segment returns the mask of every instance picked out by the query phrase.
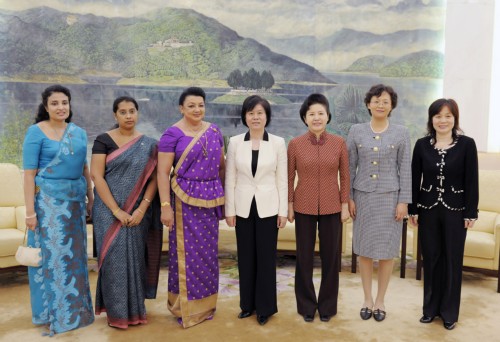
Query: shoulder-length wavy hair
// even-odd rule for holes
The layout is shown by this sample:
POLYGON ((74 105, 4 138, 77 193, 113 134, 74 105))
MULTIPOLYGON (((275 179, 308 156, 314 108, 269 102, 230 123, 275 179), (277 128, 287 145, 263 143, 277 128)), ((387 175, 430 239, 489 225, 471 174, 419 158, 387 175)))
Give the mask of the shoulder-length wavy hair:
POLYGON ((452 136, 453 140, 457 139, 459 135, 463 133, 459 125, 459 109, 457 104, 455 100, 442 98, 437 100, 436 100, 429 106, 428 113, 427 130, 428 134, 426 134, 432 138, 433 145, 436 143, 436 131, 433 126, 433 117, 441 112, 441 111, 446 106, 454 117, 454 126, 452 129, 452 136))

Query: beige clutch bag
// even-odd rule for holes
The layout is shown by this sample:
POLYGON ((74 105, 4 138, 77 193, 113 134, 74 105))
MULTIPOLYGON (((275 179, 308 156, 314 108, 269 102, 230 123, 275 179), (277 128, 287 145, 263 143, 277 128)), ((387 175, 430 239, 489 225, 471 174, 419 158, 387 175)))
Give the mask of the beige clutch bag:
POLYGON ((41 266, 42 261, 41 254, 41 249, 27 246, 24 245, 26 240, 27 228, 26 228, 24 237, 22 245, 18 247, 17 252, 16 250, 15 258, 19 264, 26 266, 37 267, 41 266))

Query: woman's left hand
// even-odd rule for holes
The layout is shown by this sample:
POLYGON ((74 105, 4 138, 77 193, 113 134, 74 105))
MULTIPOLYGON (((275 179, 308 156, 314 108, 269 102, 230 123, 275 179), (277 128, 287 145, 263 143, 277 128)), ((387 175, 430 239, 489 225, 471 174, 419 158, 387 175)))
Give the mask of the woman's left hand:
POLYGON ((93 203, 94 202, 93 198, 88 198, 88 202, 86 204, 86 211, 87 217, 92 217, 92 213, 93 203))
POLYGON ((465 223, 464 226, 465 229, 473 228, 475 221, 476 220, 464 220, 465 223))
POLYGON ((278 215, 277 224, 278 228, 281 229, 285 227, 287 221, 287 217, 279 216, 278 215))
POLYGON ((396 221, 400 221, 404 219, 408 214, 408 205, 405 203, 398 203, 396 209, 395 219, 396 221))
POLYGON ((137 208, 132 214, 128 222, 128 226, 131 227, 136 226, 140 224, 144 216, 144 212, 141 209, 137 208))
POLYGON ((348 203, 342 203, 341 212, 341 222, 346 222, 350 217, 350 213, 348 205, 348 203))

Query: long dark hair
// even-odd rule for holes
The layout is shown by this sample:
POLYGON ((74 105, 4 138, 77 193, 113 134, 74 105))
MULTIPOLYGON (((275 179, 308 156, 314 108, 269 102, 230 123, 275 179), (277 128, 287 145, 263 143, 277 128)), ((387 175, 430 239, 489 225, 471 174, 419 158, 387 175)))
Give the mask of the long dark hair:
POLYGON ((61 93, 65 94, 68 98, 70 109, 69 116, 65 120, 68 124, 71 120, 73 114, 71 108, 71 94, 68 88, 60 85, 54 85, 45 89, 41 94, 42 98, 42 103, 39 105, 37 114, 35 118, 35 123, 43 121, 49 120, 49 114, 46 109, 48 103, 48 99, 52 94, 57 93, 61 93))
POLYGON ((459 110, 458 105, 455 100, 442 98, 437 100, 436 100, 429 106, 428 113, 427 130, 428 134, 427 135, 431 137, 434 145, 436 142, 436 131, 433 126, 433 117, 441 112, 441 111, 446 106, 454 117, 454 125, 452 129, 452 137, 454 141, 458 138, 459 134, 463 133, 459 125, 459 110))

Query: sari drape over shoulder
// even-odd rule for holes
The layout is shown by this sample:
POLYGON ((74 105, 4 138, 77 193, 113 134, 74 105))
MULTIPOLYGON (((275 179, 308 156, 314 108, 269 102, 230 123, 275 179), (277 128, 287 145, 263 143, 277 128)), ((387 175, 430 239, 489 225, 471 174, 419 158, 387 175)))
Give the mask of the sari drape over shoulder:
MULTIPOLYGON (((94 230, 98 257, 99 273, 96 291, 96 315, 106 311, 108 323, 115 327, 126 328, 130 325, 147 323, 146 310, 144 300, 156 297, 162 242, 162 226, 160 219, 159 200, 157 196, 152 201, 139 225, 132 227, 123 226, 101 199, 96 190, 93 211, 94 230)), ((144 193, 157 164, 157 140, 142 135, 109 154, 106 158, 105 179, 114 198, 120 208, 130 214, 137 208, 143 199, 144 193)))
MULTIPOLYGON (((28 231, 28 245, 42 248, 42 266, 28 268, 29 275, 33 322, 38 325, 49 324, 50 335, 76 329, 91 324, 94 320, 88 276, 87 260, 86 207, 85 203, 87 186, 83 173, 86 158, 87 138, 85 131, 73 124, 69 123, 59 144, 59 149, 54 158, 44 167, 40 168, 35 178, 35 209, 38 221, 35 231, 28 231)), ((35 131, 29 129, 24 145, 36 143, 29 135, 35 131)), ((40 154, 44 153, 43 145, 40 154)))
POLYGON ((175 213, 173 230, 169 235, 169 277, 168 308, 178 319, 180 324, 187 328, 212 318, 215 311, 218 291, 218 279, 219 275, 218 260, 218 235, 219 221, 222 217, 222 206, 224 202, 224 193, 219 173, 221 155, 223 151, 223 143, 222 136, 217 126, 211 124, 194 137, 181 154, 176 151, 176 163, 171 180, 172 197, 171 202, 175 213))

